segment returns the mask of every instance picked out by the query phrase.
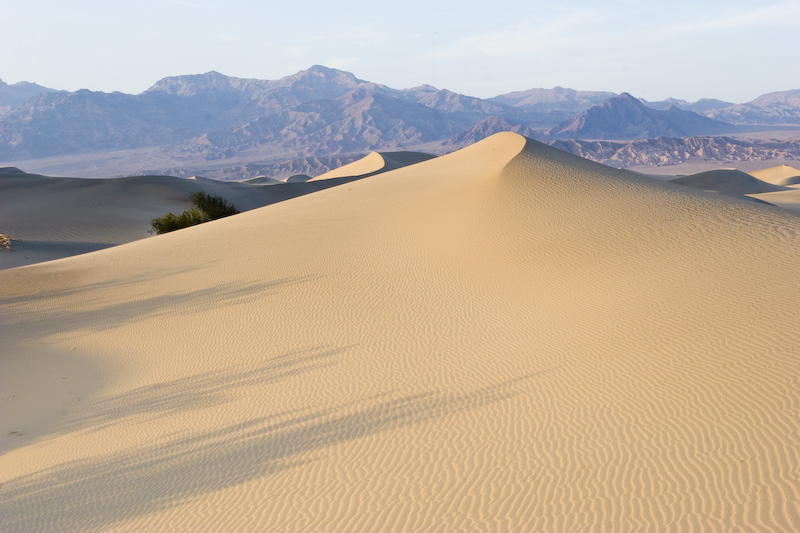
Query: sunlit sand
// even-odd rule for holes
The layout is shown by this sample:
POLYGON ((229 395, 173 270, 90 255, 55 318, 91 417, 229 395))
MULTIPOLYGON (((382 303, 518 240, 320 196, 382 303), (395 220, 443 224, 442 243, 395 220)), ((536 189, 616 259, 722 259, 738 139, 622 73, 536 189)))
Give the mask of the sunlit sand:
POLYGON ((461 151, 176 232, 60 260, 0 271, 2 367, 0 374, 0 522, 4 531, 455 531, 797 530, 800 526, 800 383, 798 379, 800 218, 789 211, 647 178, 601 166, 510 133, 497 135, 461 151))

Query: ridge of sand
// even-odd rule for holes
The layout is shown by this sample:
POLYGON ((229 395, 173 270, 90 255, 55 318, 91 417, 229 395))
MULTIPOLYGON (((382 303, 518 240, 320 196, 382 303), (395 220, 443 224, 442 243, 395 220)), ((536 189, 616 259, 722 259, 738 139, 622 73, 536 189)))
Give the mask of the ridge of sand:
POLYGON ((0 510, 5 530, 293 530, 322 531, 457 530, 584 531, 671 530, 797 530, 800 526, 799 358, 797 259, 800 254, 800 217, 784 211, 653 180, 595 164, 512 134, 498 134, 466 149, 425 162, 203 225, 81 256, 0 272, 0 326, 3 332, 0 415, 0 510))
POLYGON ((0 231, 15 236, 14 252, 0 254, 0 270, 86 253, 148 237, 151 220, 169 212, 178 213, 191 207, 189 194, 199 191, 224 197, 242 212, 320 190, 346 182, 338 179, 312 184, 280 182, 270 186, 220 181, 199 177, 188 179, 166 176, 148 176, 107 179, 59 178, 28 174, 18 171, 0 172, 0 231))
POLYGON ((750 174, 760 180, 766 182, 781 186, 800 186, 800 170, 787 165, 782 165, 752 172, 750 174))
POLYGON ((379 173, 386 172, 432 159, 433 155, 420 152, 372 152, 363 158, 343 166, 337 168, 311 179, 310 181, 317 181, 345 177, 368 177, 379 173))
POLYGON ((698 173, 669 180, 670 182, 703 190, 742 195, 773 192, 787 190, 784 187, 763 181, 752 175, 735 169, 720 169, 698 173))
POLYGON ((253 185, 272 185, 277 184, 284 183, 284 181, 269 177, 261 175, 243 181, 241 182, 253 185))

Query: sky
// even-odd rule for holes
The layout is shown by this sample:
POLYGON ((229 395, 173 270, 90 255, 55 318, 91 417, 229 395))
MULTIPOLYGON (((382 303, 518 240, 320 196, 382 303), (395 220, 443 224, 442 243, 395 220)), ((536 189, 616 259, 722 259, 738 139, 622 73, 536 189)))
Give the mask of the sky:
POLYGON ((318 64, 351 72, 359 78, 399 89, 428 84, 484 99, 513 91, 560 86, 581 90, 625 92, 653 101, 671 97, 693 101, 702 98, 716 98, 735 103, 747 102, 765 93, 800 88, 800 0, 704 0, 660 2, 625 0, 592 1, 412 0, 384 2, 354 0, 349 2, 236 0, 69 0, 0 0, 0 78, 8 84, 26 80, 56 89, 140 93, 165 76, 202 73, 214 70, 229 76, 275 80, 318 64))

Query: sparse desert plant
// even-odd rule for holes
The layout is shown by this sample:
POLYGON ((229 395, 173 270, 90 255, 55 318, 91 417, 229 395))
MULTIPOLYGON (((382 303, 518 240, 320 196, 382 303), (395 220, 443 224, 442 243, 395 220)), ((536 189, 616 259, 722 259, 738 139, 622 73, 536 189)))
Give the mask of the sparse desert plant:
POLYGON ((10 236, 6 234, 0 233, 0 248, 3 248, 9 251, 13 250, 12 249, 11 243, 12 239, 11 236, 10 236))
POLYGON ((206 214, 210 220, 213 220, 239 213, 233 204, 231 204, 225 199, 219 196, 212 196, 201 191, 190 194, 190 199, 195 207, 206 214))
POLYGON ((172 213, 168 213, 162 217, 152 219, 151 225, 155 233, 161 234, 196 225, 210 220, 204 213, 194 208, 183 212, 178 215, 172 213))
POLYGON ((190 200, 195 207, 185 211, 178 215, 171 213, 152 219, 151 224, 152 228, 151 233, 161 234, 173 231, 239 213, 234 206, 225 199, 219 196, 212 196, 202 192, 190 193, 190 200))

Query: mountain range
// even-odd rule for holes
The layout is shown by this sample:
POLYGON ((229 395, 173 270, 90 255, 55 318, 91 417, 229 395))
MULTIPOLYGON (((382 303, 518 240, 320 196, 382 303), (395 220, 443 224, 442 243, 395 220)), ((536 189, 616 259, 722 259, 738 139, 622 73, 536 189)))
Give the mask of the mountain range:
MULTIPOLYGON (((196 173, 229 179, 252 178, 258 171, 289 173, 327 170, 325 160, 345 161, 372 150, 412 150, 440 154, 458 149, 500 131, 512 131, 543 141, 632 141, 730 135, 796 126, 800 132, 800 90, 770 93, 743 105, 716 100, 647 102, 627 94, 554 88, 513 92, 484 100, 425 85, 400 90, 360 79, 350 73, 317 65, 308 69, 277 80, 244 79, 211 73, 163 78, 141 94, 57 91, 33 84, 0 85, 0 161, 17 163, 44 158, 71 158, 72 166, 95 166, 95 162, 105 157, 105 174, 196 173), (110 164, 108 152, 124 151, 131 164, 110 164), (144 151, 153 157, 135 157, 144 151)), ((789 143, 784 150, 800 156, 799 143, 789 143)))
POLYGON ((627 93, 622 93, 578 114, 570 121, 547 130, 546 135, 559 139, 621 139, 625 140, 646 139, 661 137, 688 137, 702 135, 709 135, 747 131, 742 127, 706 117, 693 112, 684 110, 673 104, 662 110, 649 107, 639 100, 627 93))
POLYGON ((8 112, 12 109, 22 104, 29 99, 40 94, 56 91, 31 82, 20 82, 12 84, 7 84, 0 78, 0 116, 8 112))

